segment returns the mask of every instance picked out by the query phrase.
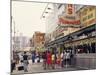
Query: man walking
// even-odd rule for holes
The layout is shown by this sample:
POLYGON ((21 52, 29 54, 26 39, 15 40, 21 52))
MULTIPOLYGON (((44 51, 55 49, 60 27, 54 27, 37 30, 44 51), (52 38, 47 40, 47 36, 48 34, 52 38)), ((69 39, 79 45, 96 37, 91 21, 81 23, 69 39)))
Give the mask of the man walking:
POLYGON ((28 62, 28 54, 27 56, 26 52, 24 52, 23 59, 24 67, 24 71, 27 72, 28 72, 27 68, 29 63, 28 62))

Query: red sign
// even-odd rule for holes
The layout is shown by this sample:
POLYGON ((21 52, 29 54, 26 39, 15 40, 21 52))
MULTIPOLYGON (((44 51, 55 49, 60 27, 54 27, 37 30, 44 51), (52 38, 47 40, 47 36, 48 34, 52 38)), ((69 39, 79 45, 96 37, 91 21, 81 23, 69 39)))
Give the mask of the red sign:
POLYGON ((78 25, 80 24, 80 20, 66 20, 62 18, 59 18, 59 23, 62 24, 72 24, 75 25, 73 24, 78 25))

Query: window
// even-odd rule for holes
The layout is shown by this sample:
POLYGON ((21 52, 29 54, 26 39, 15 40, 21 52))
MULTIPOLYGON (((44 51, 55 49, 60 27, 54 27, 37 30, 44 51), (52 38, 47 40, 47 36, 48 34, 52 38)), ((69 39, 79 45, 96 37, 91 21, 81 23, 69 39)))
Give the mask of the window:
POLYGON ((90 43, 92 44, 86 44, 75 46, 76 53, 80 54, 81 53, 96 53, 96 44, 94 43, 90 43))
POLYGON ((89 9, 89 11, 93 11, 94 10, 94 6, 91 6, 89 9))
POLYGON ((82 17, 83 16, 87 15, 87 9, 84 9, 82 13, 82 17))
POLYGON ((88 19, 92 18, 93 17, 93 13, 92 12, 89 16, 88 14, 88 19))
POLYGON ((83 18, 83 21, 86 21, 87 20, 87 16, 83 18))

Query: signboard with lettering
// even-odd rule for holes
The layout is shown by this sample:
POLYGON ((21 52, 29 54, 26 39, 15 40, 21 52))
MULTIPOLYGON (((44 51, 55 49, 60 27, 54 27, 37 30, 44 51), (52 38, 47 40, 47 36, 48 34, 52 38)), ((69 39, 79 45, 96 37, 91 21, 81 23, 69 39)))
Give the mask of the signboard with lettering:
POLYGON ((62 18, 59 18, 59 23, 63 25, 63 24, 67 24, 78 25, 80 24, 80 20, 70 20, 64 18, 64 17, 60 17, 62 18))
POLYGON ((80 21, 79 17, 75 14, 75 6, 72 4, 68 4, 67 3, 66 8, 64 16, 63 14, 59 16, 58 24, 61 26, 67 26, 74 25, 72 26, 79 25, 80 25, 80 21))
POLYGON ((87 26, 92 25, 96 23, 96 10, 95 6, 91 6, 93 7, 89 6, 80 10, 81 20, 82 24, 85 26, 87 26))

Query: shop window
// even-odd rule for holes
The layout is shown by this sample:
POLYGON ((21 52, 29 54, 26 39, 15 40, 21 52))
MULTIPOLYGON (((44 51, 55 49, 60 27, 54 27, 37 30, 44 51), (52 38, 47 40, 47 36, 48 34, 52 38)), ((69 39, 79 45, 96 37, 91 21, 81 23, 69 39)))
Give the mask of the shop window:
POLYGON ((82 53, 96 53, 96 44, 95 43, 91 43, 91 46, 90 44, 86 44, 80 45, 76 47, 75 48, 75 52, 79 54, 82 53))

